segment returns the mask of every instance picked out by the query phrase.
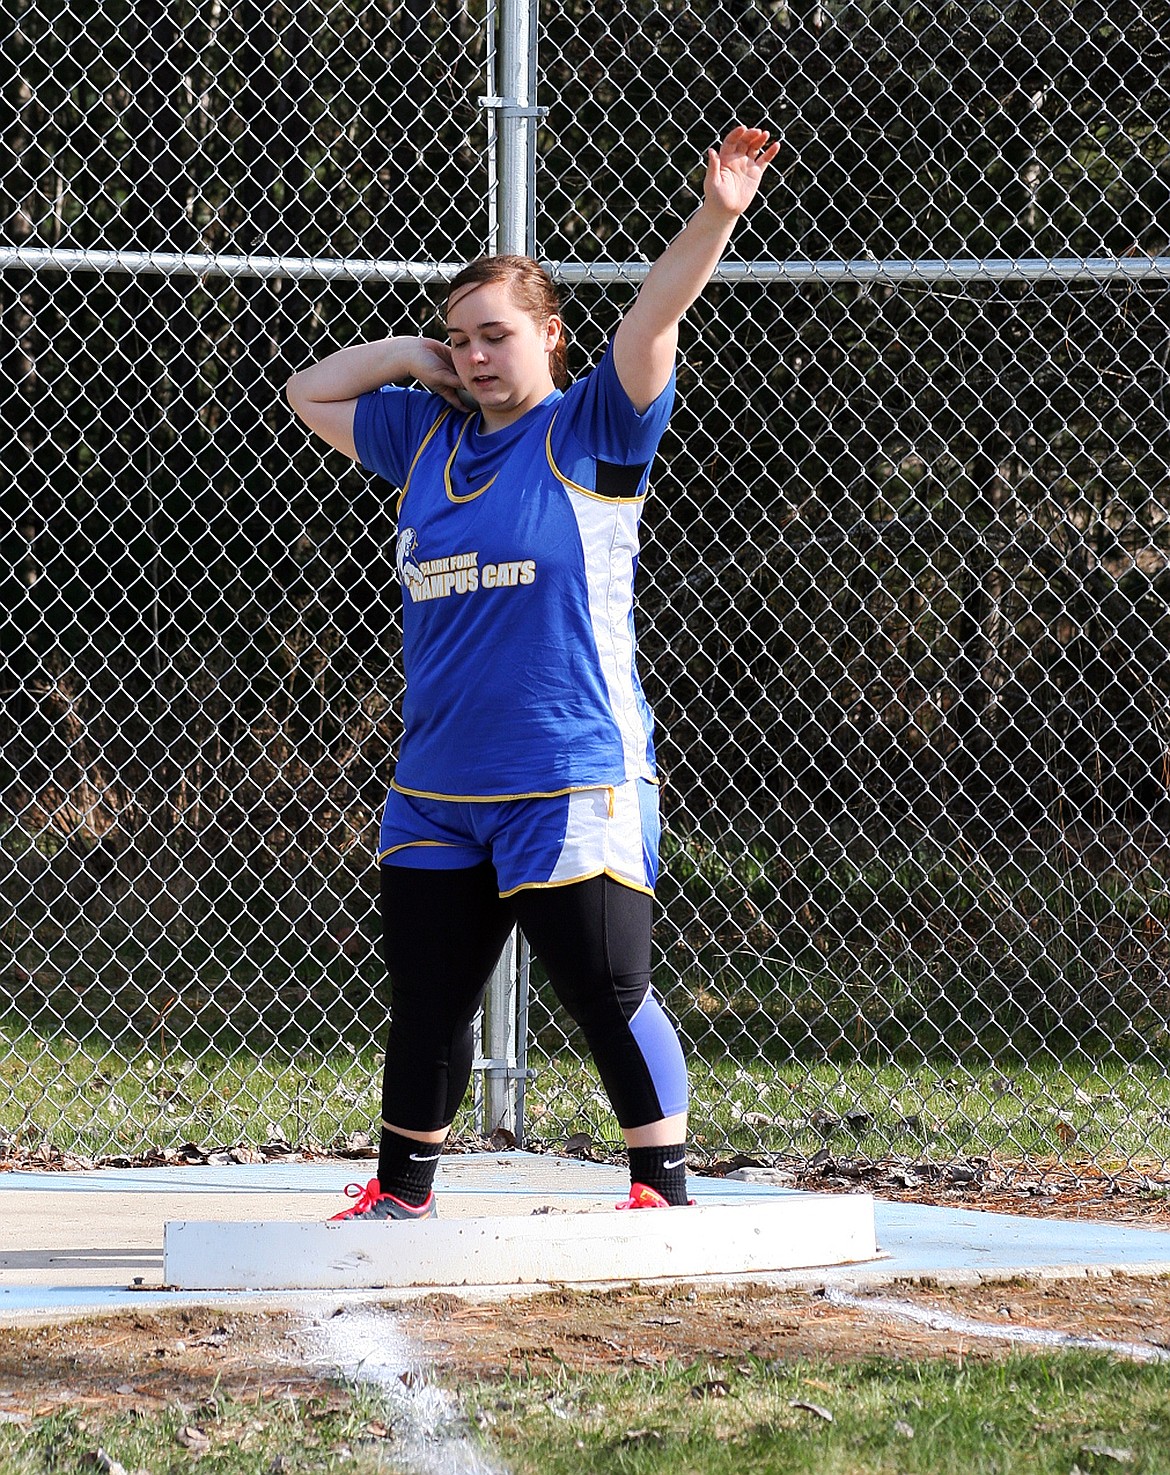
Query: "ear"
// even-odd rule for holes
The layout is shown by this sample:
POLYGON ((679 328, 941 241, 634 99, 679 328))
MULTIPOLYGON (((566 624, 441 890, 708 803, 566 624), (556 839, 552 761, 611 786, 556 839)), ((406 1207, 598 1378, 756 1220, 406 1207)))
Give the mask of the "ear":
POLYGON ((544 347, 545 351, 551 353, 556 347, 561 338, 563 330, 563 320, 557 315, 551 315, 546 325, 544 347))

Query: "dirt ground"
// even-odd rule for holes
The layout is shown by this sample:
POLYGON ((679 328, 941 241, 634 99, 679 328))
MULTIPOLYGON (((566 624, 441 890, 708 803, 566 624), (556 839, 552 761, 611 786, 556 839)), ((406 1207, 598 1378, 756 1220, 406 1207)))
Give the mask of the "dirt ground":
MULTIPOLYGON (((1009 1343, 895 1321, 874 1308, 841 1305, 813 1291, 754 1288, 738 1293, 633 1290, 589 1295, 551 1294, 502 1306, 469 1305, 440 1297, 427 1316, 421 1307, 408 1308, 406 1329, 437 1369, 461 1379, 504 1372, 554 1372, 560 1365, 578 1373, 628 1362, 652 1366, 668 1360, 725 1363, 748 1355, 768 1361, 857 1360, 866 1357, 989 1357, 1004 1354, 1009 1343)), ((883 1290, 864 1300, 896 1300, 1001 1327, 1028 1327, 1170 1348, 1170 1279, 1080 1279, 1060 1282, 1017 1282, 952 1289, 915 1285, 883 1290)))
POLYGON ((193 1412, 218 1394, 245 1399, 278 1397, 344 1399, 344 1392, 319 1373, 300 1366, 294 1356, 295 1320, 279 1315, 226 1315, 220 1310, 184 1309, 160 1314, 131 1312, 32 1327, 0 1327, 0 1412, 38 1417, 69 1407, 84 1411, 151 1412, 177 1403, 193 1412))
POLYGON ((876 1164, 859 1171, 857 1165, 827 1164, 819 1171, 807 1169, 794 1175, 794 1185, 804 1190, 837 1192, 866 1191, 885 1199, 1027 1216, 1084 1220, 1105 1219, 1113 1223, 1152 1228, 1170 1228, 1170 1178, 1161 1167, 1147 1171, 1131 1166, 1113 1168, 1096 1164, 996 1164, 980 1170, 971 1181, 954 1181, 954 1166, 917 1165, 904 1170, 876 1164))
MULTIPOLYGON (((666 1290, 632 1289, 601 1293, 558 1292, 485 1305, 446 1295, 396 1305, 401 1327, 435 1377, 452 1385, 506 1374, 600 1371, 626 1363, 651 1367, 670 1360, 731 1366, 748 1355, 770 1361, 855 1360, 869 1356, 985 1358, 1005 1355, 1009 1343, 889 1319, 876 1308, 839 1305, 809 1289, 778 1291, 757 1286, 733 1293, 675 1287, 666 1290)), ((311 1316, 196 1309, 105 1316, 61 1325, 0 1329, 0 1414, 41 1416, 65 1407, 102 1412, 148 1410, 176 1403, 195 1412, 212 1397, 344 1400, 344 1391, 301 1360, 301 1332, 311 1316)), ((954 1289, 910 1284, 874 1293, 998 1326, 1031 1327, 1170 1349, 1170 1278, 1079 1278, 1052 1282, 1012 1282, 954 1289)))

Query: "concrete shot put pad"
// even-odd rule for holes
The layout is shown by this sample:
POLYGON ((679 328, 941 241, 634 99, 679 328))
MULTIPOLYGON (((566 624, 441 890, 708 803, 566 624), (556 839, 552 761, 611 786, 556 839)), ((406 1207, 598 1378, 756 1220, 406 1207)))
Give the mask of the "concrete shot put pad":
MULTIPOLYGON (((372 1161, 314 1161, 265 1164, 102 1169, 76 1172, 0 1171, 0 1324, 133 1308, 185 1305, 297 1305, 306 1289, 279 1291, 188 1290, 166 1289, 163 1246, 166 1225, 215 1221, 225 1233, 242 1237, 254 1223, 316 1229, 346 1205, 344 1185, 372 1176, 372 1161)), ((880 1258, 830 1265, 826 1248, 806 1268, 692 1276, 673 1264, 654 1276, 629 1274, 627 1279, 685 1279, 716 1286, 751 1281, 775 1285, 839 1285, 871 1289, 925 1276, 943 1285, 993 1281, 1019 1276, 1170 1275, 1170 1232, 1096 1220, 1049 1219, 877 1199, 871 1206, 880 1258)), ((650 1227, 661 1217, 661 1231, 713 1207, 769 1208, 797 1197, 848 1204, 872 1202, 864 1195, 798 1195, 773 1183, 692 1177, 689 1186, 700 1208, 614 1213, 612 1205, 624 1196, 629 1182, 621 1166, 519 1152, 445 1156, 436 1182, 441 1218, 424 1224, 349 1226, 364 1232, 445 1229, 506 1218, 532 1226, 537 1245, 565 1238, 560 1225, 569 1217, 595 1219, 603 1236, 615 1234, 625 1221, 650 1227)), ((466 1294, 485 1299, 522 1292, 536 1281, 501 1283, 468 1286, 466 1294)), ((341 1294, 349 1301, 377 1299, 384 1291, 312 1292, 324 1301, 341 1294)), ((583 1283, 582 1265, 577 1261, 560 1283, 583 1283)))
POLYGON ((872 1197, 793 1193, 772 1201, 644 1211, 584 1211, 390 1223, 172 1222, 165 1227, 164 1281, 177 1290, 247 1290, 403 1288, 571 1283, 577 1285, 771 1272, 869 1261, 877 1256, 872 1197))

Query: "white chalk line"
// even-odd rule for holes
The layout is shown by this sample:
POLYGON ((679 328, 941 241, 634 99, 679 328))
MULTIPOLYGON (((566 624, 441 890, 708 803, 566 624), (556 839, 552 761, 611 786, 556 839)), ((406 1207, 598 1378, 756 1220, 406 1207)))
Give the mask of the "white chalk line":
POLYGON ((823 1295, 829 1302, 862 1311, 871 1316, 922 1325, 937 1331, 950 1332, 975 1338, 995 1339, 1016 1344, 1062 1350, 1075 1349, 1113 1353, 1133 1360, 1159 1362, 1170 1362, 1170 1351, 1147 1343, 1122 1341, 1074 1334, 1041 1328, 983 1322, 893 1298, 874 1297, 855 1294, 833 1286, 826 1286, 823 1295))
POLYGON ((328 1366, 350 1381, 377 1387, 394 1433, 392 1446, 394 1467, 418 1475, 508 1475, 503 1465, 489 1461, 470 1439, 465 1422, 450 1394, 427 1381, 421 1355, 401 1330, 396 1317, 381 1309, 343 1308, 334 1315, 301 1330, 297 1336, 311 1353, 312 1364, 328 1366))

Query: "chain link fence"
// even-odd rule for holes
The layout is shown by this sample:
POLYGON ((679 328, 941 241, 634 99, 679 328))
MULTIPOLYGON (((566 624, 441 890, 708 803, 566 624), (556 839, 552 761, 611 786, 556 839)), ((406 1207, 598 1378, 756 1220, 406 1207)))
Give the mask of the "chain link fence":
MULTIPOLYGON (((657 466, 640 586, 642 676, 659 721, 666 826, 655 982, 685 1034, 695 1094, 692 1133, 698 1156, 1164 1161, 1170 1156, 1168 981, 1170 355, 1170 5, 834 3, 570 4, 288 4, 16 0, 3 91, 6 495, 1 856, 7 966, 0 1118, 6 1149, 137 1153, 189 1143, 357 1143, 371 1128, 385 1006, 374 915, 373 825, 393 760, 400 689, 389 489, 310 444, 281 401, 286 375, 336 346, 383 333, 431 331, 439 286, 454 265, 485 250, 529 248, 563 283, 576 372, 593 362, 648 267, 696 202, 704 150, 736 117, 773 127, 784 148, 717 277, 684 325, 677 411, 657 466)), ((521 1125, 530 1142, 616 1141, 599 1089, 534 965, 516 1057, 530 1069, 521 1125)))

